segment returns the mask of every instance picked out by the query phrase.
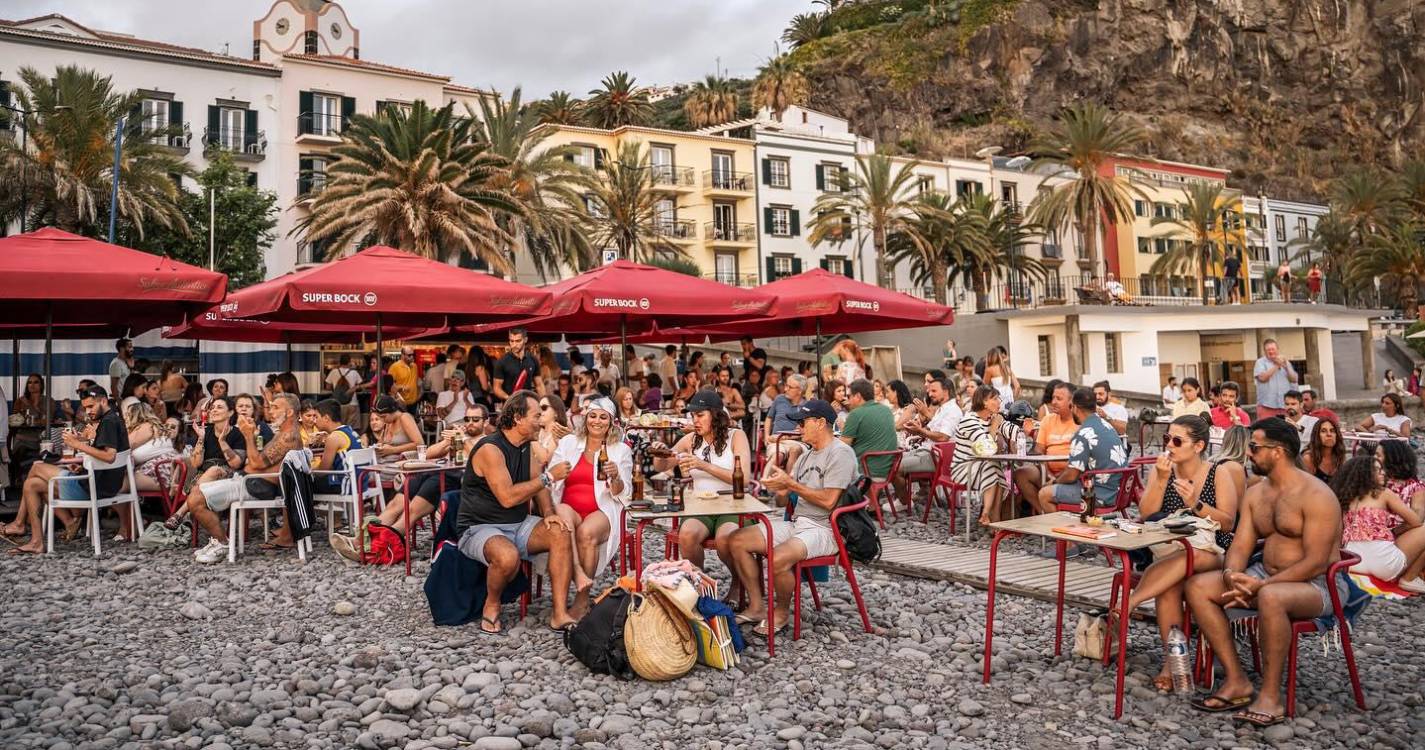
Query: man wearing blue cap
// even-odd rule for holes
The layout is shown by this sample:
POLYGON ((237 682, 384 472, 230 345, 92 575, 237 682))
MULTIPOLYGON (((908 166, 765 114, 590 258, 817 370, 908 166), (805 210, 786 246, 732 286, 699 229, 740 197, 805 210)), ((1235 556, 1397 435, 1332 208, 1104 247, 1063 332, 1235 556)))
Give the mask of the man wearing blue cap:
POLYGON ((801 439, 810 449, 796 461, 790 474, 773 465, 761 483, 776 494, 781 504, 794 494, 797 499, 793 521, 773 520, 774 570, 776 610, 770 618, 765 610, 759 565, 755 556, 766 552, 766 534, 758 527, 745 527, 733 533, 729 543, 734 577, 746 588, 750 604, 737 618, 739 623, 761 622, 753 632, 765 636, 769 628, 780 632, 790 619, 789 604, 797 583, 792 572, 794 564, 809 558, 836 554, 837 548, 830 524, 830 513, 837 505, 843 490, 852 484, 858 474, 854 449, 834 436, 837 413, 826 401, 811 398, 799 406, 791 418, 801 426, 801 439))

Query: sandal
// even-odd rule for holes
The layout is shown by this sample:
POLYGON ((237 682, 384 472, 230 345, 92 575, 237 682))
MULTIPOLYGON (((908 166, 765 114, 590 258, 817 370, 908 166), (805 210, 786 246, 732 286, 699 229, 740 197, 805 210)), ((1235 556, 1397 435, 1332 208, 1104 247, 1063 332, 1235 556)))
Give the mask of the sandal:
POLYGON ((1196 710, 1209 713, 1220 713, 1234 710, 1250 704, 1254 698, 1250 696, 1241 696, 1233 698, 1227 698, 1213 694, 1203 697, 1194 698, 1189 704, 1196 710))
POLYGON ((1279 724, 1286 720, 1285 714, 1276 715, 1254 710, 1244 710, 1233 714, 1232 719, 1235 721, 1250 724, 1260 729, 1265 728, 1279 724))
POLYGON ((290 550, 296 547, 295 543, 288 545, 283 545, 273 541, 266 541, 258 544, 258 549, 264 552, 290 550))
POLYGON ((735 615, 734 621, 737 626, 759 623, 764 621, 766 617, 755 617, 739 613, 735 615))
POLYGON ((477 629, 482 634, 490 636, 495 636, 503 634, 503 629, 501 624, 499 618, 488 618, 482 617, 479 625, 477 629), (485 625, 494 626, 494 630, 487 629, 485 625))
POLYGON ((59 537, 60 541, 65 542, 70 542, 74 540, 82 530, 82 523, 76 523, 72 526, 67 526, 59 537))
POLYGON ((164 527, 171 531, 176 531, 181 524, 181 517, 176 514, 166 519, 163 523, 164 527))
MULTIPOLYGON (((760 624, 753 629, 753 634, 763 637, 768 637, 768 620, 762 620, 760 624)), ((779 635, 789 627, 790 623, 790 618, 780 626, 775 628, 771 633, 779 635)))

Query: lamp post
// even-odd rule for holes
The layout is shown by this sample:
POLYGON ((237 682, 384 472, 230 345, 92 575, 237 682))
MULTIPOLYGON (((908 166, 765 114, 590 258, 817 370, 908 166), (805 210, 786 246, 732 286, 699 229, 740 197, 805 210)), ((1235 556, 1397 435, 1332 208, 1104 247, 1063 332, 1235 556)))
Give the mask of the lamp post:
MULTIPOLYGON (((28 110, 11 105, 0 105, 5 109, 11 112, 22 116, 20 124, 20 147, 23 154, 27 149, 28 124, 23 117, 36 114, 36 110, 28 110)), ((28 209, 27 194, 21 196, 21 224, 20 229, 22 234, 27 231, 28 209)))
POLYGON ((116 122, 115 133, 114 156, 112 177, 111 200, 108 233, 108 243, 113 244, 115 240, 119 190, 123 135, 123 130, 126 118, 121 115, 116 122))

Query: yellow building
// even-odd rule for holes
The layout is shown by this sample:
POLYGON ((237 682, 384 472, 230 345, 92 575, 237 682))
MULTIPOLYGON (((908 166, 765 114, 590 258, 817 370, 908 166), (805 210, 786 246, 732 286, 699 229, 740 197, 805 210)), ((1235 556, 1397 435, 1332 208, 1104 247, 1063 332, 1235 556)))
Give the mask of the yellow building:
MULTIPOLYGON (((1108 228, 1104 263, 1107 273, 1115 274, 1133 296, 1166 297, 1189 299, 1197 297, 1196 268, 1185 274, 1168 276, 1152 272, 1153 264, 1168 253, 1192 242, 1193 234, 1187 228, 1173 224, 1153 224, 1154 219, 1181 218, 1178 207, 1187 201, 1186 188, 1193 183, 1210 182, 1225 186, 1230 170, 1172 162, 1118 158, 1107 163, 1104 169, 1132 179, 1143 195, 1133 198, 1133 214, 1130 221, 1108 228)), ((1223 194, 1228 202, 1229 217, 1223 230, 1227 236, 1228 253, 1239 253, 1243 259, 1239 278, 1247 278, 1252 266, 1245 250, 1242 195, 1240 191, 1226 190, 1223 194)), ((1217 291, 1216 282, 1222 275, 1221 263, 1208 268, 1210 294, 1217 291)), ((1250 285, 1244 283, 1242 301, 1249 301, 1250 285)))
MULTIPOLYGON (((562 125, 547 127, 551 133, 542 144, 545 148, 573 147, 573 159, 585 167, 598 170, 606 159, 615 158, 625 144, 636 144, 650 163, 654 189, 660 194, 656 224, 660 233, 679 247, 701 269, 705 277, 746 287, 758 284, 758 245, 754 140, 644 127, 626 126, 611 130, 562 125)), ((539 281, 521 275, 520 281, 539 281)))

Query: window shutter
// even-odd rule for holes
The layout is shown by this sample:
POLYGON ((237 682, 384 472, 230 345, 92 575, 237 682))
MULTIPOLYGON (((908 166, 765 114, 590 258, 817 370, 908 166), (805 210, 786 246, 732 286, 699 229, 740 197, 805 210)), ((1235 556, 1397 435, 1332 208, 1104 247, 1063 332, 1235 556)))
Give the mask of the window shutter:
POLYGON ((126 122, 125 124, 126 128, 136 123, 142 123, 143 117, 142 102, 138 103, 128 113, 126 122))
POLYGON ((219 143, 220 132, 220 108, 211 104, 208 108, 208 124, 206 132, 206 139, 208 144, 213 145, 219 143))
POLYGON ((604 148, 596 148, 594 151, 594 165, 596 169, 603 169, 605 164, 606 152, 604 148))
POLYGON ((775 259, 769 256, 765 259, 766 273, 766 277, 763 282, 769 282, 777 280, 775 269, 775 259))
POLYGON ((184 116, 183 103, 180 101, 172 101, 169 105, 169 121, 170 125, 181 126, 184 122, 184 116))
POLYGON ((304 157, 299 159, 298 192, 298 196, 305 196, 311 189, 311 175, 313 168, 313 159, 304 157))
POLYGON ((816 187, 818 191, 824 191, 826 183, 824 165, 818 164, 815 168, 816 187))
POLYGON ((313 112, 314 104, 312 91, 299 91, 299 134, 311 134, 313 131, 313 112))
POLYGON ((770 207, 764 207, 764 214, 763 218, 764 228, 764 233, 769 235, 773 234, 773 209, 770 207))
POLYGON ((257 142, 258 132, 258 111, 249 109, 245 111, 244 138, 244 149, 250 151, 254 148, 257 142))
POLYGON ((796 256, 791 259, 792 267, 792 275, 796 275, 802 273, 803 270, 802 265, 802 260, 796 256))
POLYGON ((258 187, 258 177, 256 172, 252 171, 247 171, 245 176, 247 186, 254 189, 258 187))
POLYGON ((790 234, 795 237, 800 235, 800 214, 799 210, 793 209, 789 211, 790 217, 790 234))
POLYGON ((387 101, 378 99, 375 103, 374 112, 378 117, 386 113, 387 101))
POLYGON ((575 162, 575 155, 572 153, 565 153, 563 158, 567 162, 571 163, 575 162))
POLYGON ((854 268, 852 260, 848 258, 849 259, 843 260, 842 266, 844 274, 847 278, 854 280, 854 268))
POLYGON ((819 262, 820 268, 823 270, 829 271, 829 258, 822 257, 819 262))
POLYGON ((765 157, 762 161, 762 184, 770 186, 772 183, 771 160, 765 157))
POLYGON ((341 129, 345 129, 350 119, 355 112, 356 101, 354 97, 342 97, 341 102, 341 129))

